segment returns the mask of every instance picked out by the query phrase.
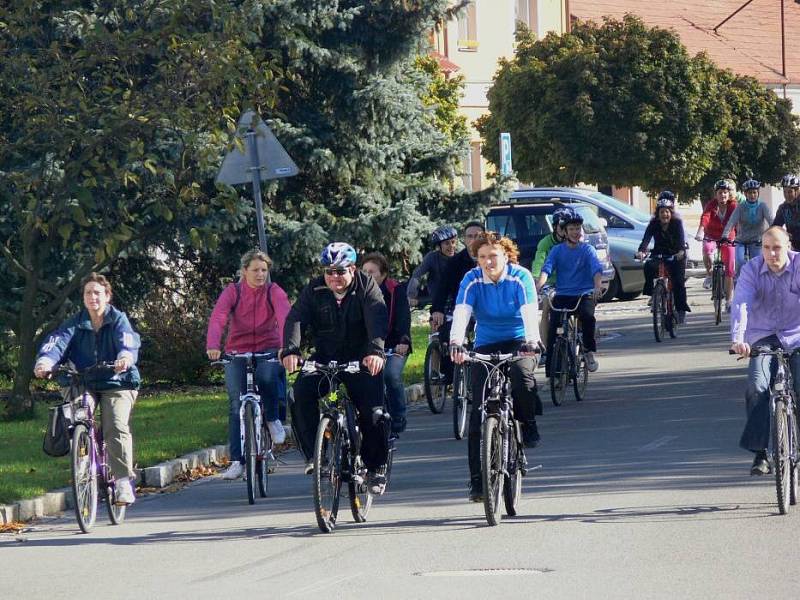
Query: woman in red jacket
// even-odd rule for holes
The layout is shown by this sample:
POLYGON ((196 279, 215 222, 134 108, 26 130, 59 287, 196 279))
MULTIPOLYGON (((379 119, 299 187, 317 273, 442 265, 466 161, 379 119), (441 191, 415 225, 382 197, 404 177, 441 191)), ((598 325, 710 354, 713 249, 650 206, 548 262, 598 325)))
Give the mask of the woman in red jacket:
MULTIPOLYGON (((705 207, 695 238, 703 243, 703 259, 707 274, 703 287, 707 289, 711 289, 711 277, 712 257, 716 250, 716 240, 721 240, 723 232, 737 207, 735 195, 735 186, 732 181, 723 179, 716 182, 714 187, 715 196, 705 207)), ((735 254, 733 245, 723 245, 721 249, 721 257, 725 267, 726 311, 729 312, 733 293, 733 280, 735 269, 735 254)), ((735 238, 735 229, 731 228, 727 239, 731 241, 735 238)))
MULTIPOLYGON (((216 360, 222 355, 220 350, 223 331, 228 325, 225 352, 231 354, 251 352, 276 352, 280 349, 284 325, 290 306, 287 294, 276 283, 268 283, 268 274, 272 262, 267 254, 259 250, 251 250, 241 257, 240 281, 228 285, 218 298, 209 321, 206 346, 209 359, 216 360)), ((240 435, 240 396, 245 386, 245 360, 234 360, 225 366, 226 385, 230 403, 229 420, 229 436, 231 465, 223 475, 224 479, 236 479, 242 475, 244 459, 241 454, 240 435)), ((275 443, 282 443, 285 439, 285 431, 278 417, 278 402, 285 388, 283 367, 277 362, 262 361, 257 364, 255 382, 261 397, 270 434, 275 443)))

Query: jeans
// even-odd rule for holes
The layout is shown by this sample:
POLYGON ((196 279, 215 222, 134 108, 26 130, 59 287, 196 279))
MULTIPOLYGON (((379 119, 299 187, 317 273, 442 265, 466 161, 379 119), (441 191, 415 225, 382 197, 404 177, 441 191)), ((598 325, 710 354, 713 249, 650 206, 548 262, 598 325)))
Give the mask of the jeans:
MULTIPOLYGON (((755 452, 768 448, 770 431, 769 390, 770 385, 777 371, 778 361, 777 357, 771 356, 757 356, 751 358, 748 367, 748 382, 745 395, 746 401, 747 421, 739 443, 741 448, 755 452)), ((789 363, 796 398, 800 397, 800 354, 795 353, 791 358, 789 363)), ((762 339, 751 346, 760 347, 767 346, 773 349, 779 348, 780 344, 777 337, 773 335, 762 339)))
POLYGON ((383 376, 387 397, 387 407, 391 417, 393 433, 400 433, 405 429, 406 419, 406 401, 405 388, 403 380, 403 371, 408 357, 407 355, 391 354, 387 358, 383 371, 383 376))
POLYGON ((735 247, 735 266, 736 276, 738 276, 740 269, 746 262, 746 255, 751 259, 761 254, 761 244, 757 241, 753 242, 739 242, 735 247))
MULTIPOLYGON (((240 420, 241 394, 246 392, 246 359, 237 358, 225 365, 225 378, 229 401, 229 435, 230 457, 231 461, 243 462, 241 450, 241 431, 240 420)), ((262 360, 257 363, 254 381, 257 392, 261 398, 264 413, 263 418, 268 421, 278 420, 279 402, 285 395, 285 375, 284 370, 280 363, 262 360)))
MULTIPOLYGON (((339 375, 357 411, 357 423, 362 436, 361 456, 365 466, 371 471, 384 466, 388 456, 388 438, 389 432, 383 421, 383 379, 381 373, 374 377, 363 371, 355 374, 343 373, 339 375)), ((313 459, 315 438, 320 418, 319 399, 328 393, 327 379, 318 373, 299 374, 294 384, 294 405, 292 413, 293 421, 292 425, 297 427, 296 434, 306 460, 313 459)))
MULTIPOLYGON (((538 393, 534 373, 537 363, 536 357, 517 358, 511 362, 509 371, 515 419, 524 423, 535 423, 536 415, 542 414, 542 405, 538 393)), ((481 464, 480 449, 482 421, 481 408, 483 401, 486 381, 488 372, 486 367, 478 362, 471 366, 472 382, 472 398, 468 434, 468 458, 470 477, 474 479, 481 476, 481 464)), ((520 340, 509 341, 490 344, 475 349, 476 352, 483 354, 517 352, 524 342, 520 340)))

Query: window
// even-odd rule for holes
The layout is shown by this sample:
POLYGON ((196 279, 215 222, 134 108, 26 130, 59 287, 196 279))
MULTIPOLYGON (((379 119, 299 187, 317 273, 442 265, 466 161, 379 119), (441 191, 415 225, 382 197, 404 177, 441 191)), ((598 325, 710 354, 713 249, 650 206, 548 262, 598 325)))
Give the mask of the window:
POLYGON ((526 25, 528 29, 533 30, 535 34, 533 23, 533 9, 531 5, 536 0, 515 0, 515 21, 520 22, 526 25))
POLYGON ((635 227, 626 221, 626 220, 607 210, 600 208, 599 211, 599 216, 605 219, 607 223, 606 228, 622 229, 632 229, 635 227))
POLYGON ((512 214, 490 214, 487 218, 486 226, 488 230, 496 232, 502 236, 508 237, 512 239, 517 239, 516 225, 512 214))
POLYGON ((477 33, 477 11, 475 1, 471 1, 459 14, 458 19, 458 37, 457 46, 460 51, 477 51, 478 46, 477 33))

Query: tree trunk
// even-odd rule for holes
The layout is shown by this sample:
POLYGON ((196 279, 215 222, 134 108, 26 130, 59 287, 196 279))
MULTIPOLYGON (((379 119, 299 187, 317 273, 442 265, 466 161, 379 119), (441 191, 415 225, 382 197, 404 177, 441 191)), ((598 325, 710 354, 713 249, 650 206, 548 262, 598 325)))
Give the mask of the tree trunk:
POLYGON ((15 332, 19 341, 19 358, 15 373, 11 397, 8 401, 7 411, 8 417, 15 418, 30 415, 33 409, 33 403, 30 388, 39 337, 37 333, 40 323, 33 309, 34 303, 30 298, 33 294, 26 290, 24 301, 20 311, 18 326, 15 332))

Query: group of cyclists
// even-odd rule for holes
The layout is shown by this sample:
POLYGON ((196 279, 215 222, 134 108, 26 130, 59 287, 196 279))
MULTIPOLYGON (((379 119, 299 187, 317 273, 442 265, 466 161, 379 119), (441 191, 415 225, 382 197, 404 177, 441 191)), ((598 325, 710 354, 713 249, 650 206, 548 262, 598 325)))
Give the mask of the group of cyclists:
MULTIPOLYGON (((313 347, 310 359, 322 363, 359 361, 360 372, 342 374, 342 381, 357 409, 363 462, 367 469, 367 485, 374 495, 384 492, 390 436, 399 436, 407 425, 403 369, 412 350, 410 308, 419 305, 423 277, 431 297, 430 325, 449 346, 441 368, 446 383, 452 381, 453 365, 467 361, 467 332, 474 327, 473 351, 483 354, 515 353, 509 372, 515 417, 521 423, 523 444, 530 449, 541 442, 536 417, 543 412, 534 374, 543 353, 548 378, 557 321, 549 317, 550 310, 570 307, 580 322, 588 370, 597 371, 595 305, 602 292, 602 267, 594 247, 582 240, 582 215, 569 206, 560 206, 552 214, 552 233, 540 241, 531 269, 519 264, 519 251, 514 241, 471 221, 463 229, 463 249, 457 253, 458 231, 452 226, 439 227, 430 235, 434 247, 404 286, 389 276, 389 261, 377 251, 360 256, 349 243, 333 242, 320 252, 321 274, 310 279, 293 305, 282 287, 270 280, 271 258, 258 249, 241 257, 239 279, 222 290, 209 319, 206 348, 209 359, 218 360, 223 352, 230 354, 274 352, 279 360, 259 362, 255 377, 270 435, 277 444, 286 439, 278 407, 288 398, 287 377, 302 365, 302 348, 313 347)), ((785 200, 773 221, 768 207, 759 200, 759 183, 749 179, 743 186, 747 200, 736 205, 734 184, 727 179, 715 183, 715 197, 705 208, 696 237, 703 240, 707 270, 714 239, 735 239, 737 251, 749 248, 750 262, 736 261, 730 248, 722 254, 730 284, 727 295, 731 319, 732 350, 745 358, 755 346, 800 348, 800 266, 794 250, 800 240, 799 178, 788 174, 782 181, 785 200), (738 282, 733 295, 733 277, 738 271, 738 282)), ((98 377, 91 389, 100 405, 118 504, 134 503, 132 441, 128 422, 140 381, 136 365, 140 340, 124 313, 111 306, 112 288, 105 276, 91 272, 81 283, 84 308, 57 328, 42 345, 34 369, 36 377, 46 377, 60 362, 71 361, 79 371, 101 361, 113 361, 114 370, 98 377)), ((652 239, 654 253, 675 256, 670 268, 679 320, 689 311, 684 283, 685 239, 673 192, 662 191, 638 252, 644 258, 652 239)), ((739 445, 756 453, 751 473, 769 473, 766 450, 769 428, 766 398, 774 357, 761 356, 750 359, 747 394, 748 421, 739 445)), ((309 474, 313 471, 313 448, 320 415, 319 399, 327 393, 326 380, 317 373, 300 371, 293 384, 292 423, 309 474)), ((486 370, 472 369, 472 403, 468 438, 469 500, 483 500, 480 452, 481 405, 486 388, 486 370)), ((230 480, 243 476, 238 400, 245 385, 245 364, 234 359, 226 364, 225 378, 229 401, 229 433, 231 464, 222 476, 230 480)), ((645 295, 651 292, 654 273, 652 260, 645 263, 645 295)), ((792 373, 800 367, 800 358, 793 356, 792 373)), ((800 387, 800 370, 794 380, 800 387)))

